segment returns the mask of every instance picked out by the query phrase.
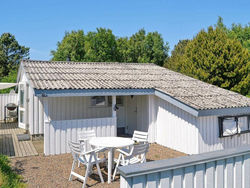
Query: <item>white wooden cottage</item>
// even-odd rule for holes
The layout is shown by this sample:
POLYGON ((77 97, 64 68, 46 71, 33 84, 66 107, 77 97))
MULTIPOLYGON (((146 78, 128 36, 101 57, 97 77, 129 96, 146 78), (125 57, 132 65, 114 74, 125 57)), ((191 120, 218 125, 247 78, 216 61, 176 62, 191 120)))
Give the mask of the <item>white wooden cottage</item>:
POLYGON ((250 107, 250 99, 241 95, 203 82, 152 64, 120 63, 96 63, 74 62, 55 62, 26 60, 21 62, 18 76, 19 88, 19 127, 29 130, 30 135, 44 135, 44 153, 48 155, 69 152, 66 142, 70 139, 77 140, 77 132, 80 130, 95 129, 98 136, 114 136, 125 133, 132 134, 134 130, 149 131, 149 141, 189 154, 195 154, 250 144, 250 127, 249 123, 250 107))

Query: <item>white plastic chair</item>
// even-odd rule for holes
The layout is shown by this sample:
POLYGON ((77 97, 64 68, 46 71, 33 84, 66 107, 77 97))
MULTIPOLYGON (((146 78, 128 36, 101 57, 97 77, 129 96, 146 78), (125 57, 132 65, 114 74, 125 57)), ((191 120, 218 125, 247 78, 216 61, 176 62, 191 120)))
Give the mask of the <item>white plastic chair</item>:
MULTIPOLYGON (((78 140, 81 144, 83 148, 83 149, 85 152, 90 150, 94 148, 89 144, 89 139, 96 137, 96 133, 95 130, 92 129, 92 130, 83 131, 78 133, 78 140)), ((80 162, 78 162, 78 167, 80 167, 80 162)), ((102 148, 101 147, 102 151, 106 151, 104 150, 106 149, 102 148)), ((104 157, 106 161, 106 157, 104 152, 104 157)), ((98 153, 97 156, 98 158, 98 153)))
POLYGON ((119 150, 120 152, 119 156, 116 162, 116 166, 113 175, 113 181, 115 178, 115 174, 116 176, 117 169, 119 165, 124 166, 132 164, 141 163, 147 162, 146 161, 146 153, 147 153, 149 148, 149 144, 147 143, 143 143, 135 145, 134 145, 128 153, 122 150, 119 150))
POLYGON ((70 173, 69 180, 70 182, 72 179, 72 175, 77 177, 78 178, 83 181, 83 183, 82 188, 85 188, 87 179, 88 177, 92 172, 93 165, 96 164, 97 170, 102 183, 104 183, 103 177, 100 168, 99 163, 106 161, 103 159, 98 158, 96 154, 102 150, 100 148, 88 151, 87 152, 83 151, 82 147, 83 145, 82 144, 70 141, 68 141, 68 144, 72 154, 73 158, 72 168, 70 173), (85 176, 82 176, 74 172, 75 166, 78 161, 86 166, 86 169, 85 176))

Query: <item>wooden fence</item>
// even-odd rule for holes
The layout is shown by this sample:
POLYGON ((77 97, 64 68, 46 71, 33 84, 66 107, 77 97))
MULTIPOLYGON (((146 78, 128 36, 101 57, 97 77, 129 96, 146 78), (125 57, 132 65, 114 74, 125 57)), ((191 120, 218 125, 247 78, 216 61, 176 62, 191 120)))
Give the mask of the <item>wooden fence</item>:
POLYGON ((194 155, 166 160, 162 160, 121 167, 119 169, 121 176, 120 188, 157 188, 155 187, 164 188, 214 188, 250 188, 250 145, 241 147, 194 155))
POLYGON ((68 140, 77 141, 77 133, 80 131, 95 129, 97 136, 116 136, 116 118, 109 117, 107 118, 86 119, 66 120, 52 121, 47 125, 45 125, 44 140, 44 149, 45 155, 50 155, 66 153, 70 152, 67 143, 68 140))
POLYGON ((0 94, 0 121, 4 120, 4 108, 6 104, 11 103, 15 103, 17 106, 18 100, 18 94, 14 94, 16 93, 12 94, 0 94))

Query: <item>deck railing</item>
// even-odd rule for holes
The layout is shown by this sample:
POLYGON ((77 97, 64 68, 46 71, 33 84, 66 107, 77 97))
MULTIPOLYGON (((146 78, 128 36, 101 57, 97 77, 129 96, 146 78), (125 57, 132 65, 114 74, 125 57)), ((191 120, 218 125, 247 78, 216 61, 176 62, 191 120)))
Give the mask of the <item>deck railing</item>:
POLYGON ((127 166, 118 168, 121 174, 120 188, 153 188, 157 187, 164 188, 194 188, 231 188, 235 187, 240 188, 250 188, 250 146, 244 146, 244 147, 229 149, 195 155, 194 155, 171 159, 162 160, 127 166))
POLYGON ((45 127, 44 142, 44 151, 45 155, 50 155, 66 153, 70 152, 69 147, 68 149, 67 141, 70 140, 77 141, 77 133, 81 131, 94 129, 96 132, 97 136, 116 136, 116 118, 110 117, 105 118, 85 119, 68 120, 52 121, 51 120, 50 124, 45 127))

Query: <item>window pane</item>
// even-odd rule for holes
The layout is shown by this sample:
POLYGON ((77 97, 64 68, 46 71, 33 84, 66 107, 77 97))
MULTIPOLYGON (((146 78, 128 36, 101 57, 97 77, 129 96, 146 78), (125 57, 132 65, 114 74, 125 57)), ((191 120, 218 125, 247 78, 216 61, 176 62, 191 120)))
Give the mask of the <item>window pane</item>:
MULTIPOLYGON (((121 96, 117 96, 116 99, 116 104, 120 106, 123 106, 123 97, 121 96)), ((112 106, 112 96, 109 96, 108 99, 108 106, 112 106)))
POLYGON ((238 119, 239 131, 247 131, 248 129, 248 117, 246 116, 242 116, 244 117, 238 117, 238 119))
POLYGON ((24 112, 22 111, 20 111, 20 122, 23 123, 24 123, 24 112))
POLYGON ((20 107, 24 107, 24 90, 20 90, 20 107))
POLYGON ((95 96, 97 97, 92 97, 91 100, 91 105, 94 106, 104 106, 105 104, 105 96, 95 96))
POLYGON ((123 97, 119 96, 118 96, 116 100, 117 105, 121 105, 122 107, 123 103, 123 97))
POLYGON ((222 121, 223 127, 223 136, 227 136, 236 134, 237 132, 237 124, 234 117, 229 117, 231 118, 227 118, 223 119, 223 123, 222 121))

